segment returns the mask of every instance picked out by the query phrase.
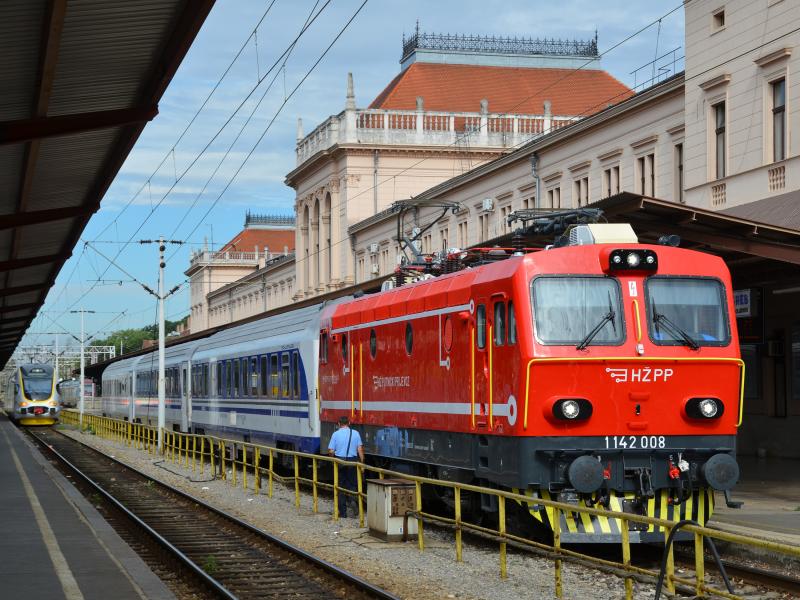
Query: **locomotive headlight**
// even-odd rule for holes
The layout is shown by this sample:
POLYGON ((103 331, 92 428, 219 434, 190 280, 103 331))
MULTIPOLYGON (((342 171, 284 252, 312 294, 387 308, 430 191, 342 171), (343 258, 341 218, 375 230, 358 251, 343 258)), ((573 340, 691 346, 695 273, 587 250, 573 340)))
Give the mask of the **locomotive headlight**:
POLYGON ((564 417, 568 419, 574 419, 578 417, 580 413, 580 407, 578 403, 574 400, 567 400, 561 404, 561 410, 564 417))
POLYGON ((627 253, 626 261, 629 268, 634 268, 638 267, 641 262, 641 259, 638 253, 634 252, 627 253))
POLYGON ((655 256, 653 255, 648 255, 646 258, 646 263, 650 265, 654 264, 655 262, 655 256))
POLYGON ((694 397, 687 401, 685 406, 686 416, 692 419, 701 420, 707 420, 718 419, 723 415, 725 408, 724 404, 720 399, 712 397, 694 397))
POLYGON ((20 403, 20 406, 24 407, 28 406, 29 403, 26 401, 24 401, 20 403))
POLYGON ((622 257, 618 254, 617 254, 612 257, 612 263, 618 265, 622 263, 622 257))
POLYGON ((707 398, 700 401, 698 405, 701 414, 706 418, 712 418, 716 415, 718 411, 718 407, 716 401, 710 398, 707 398))

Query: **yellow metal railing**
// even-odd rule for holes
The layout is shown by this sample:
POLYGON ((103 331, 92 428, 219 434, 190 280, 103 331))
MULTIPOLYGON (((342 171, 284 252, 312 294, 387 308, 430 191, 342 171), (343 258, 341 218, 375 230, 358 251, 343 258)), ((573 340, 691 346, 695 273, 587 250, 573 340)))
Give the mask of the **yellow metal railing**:
MULTIPOLYGON (((463 531, 469 531, 495 539, 499 546, 499 575, 504 578, 508 576, 507 547, 509 543, 542 551, 554 561, 554 596, 563 598, 563 573, 565 560, 577 560, 615 574, 623 573, 625 598, 629 600, 634 597, 633 580, 643 578, 655 581, 660 572, 632 564, 630 534, 631 524, 641 524, 663 533, 665 541, 678 520, 673 521, 535 498, 513 492, 405 474, 357 463, 357 489, 353 491, 339 487, 339 468, 354 464, 336 458, 281 449, 211 436, 169 431, 165 430, 162 455, 177 465, 210 474, 258 495, 266 478, 266 495, 272 499, 276 480, 294 491, 296 508, 301 508, 301 491, 310 488, 313 513, 319 512, 318 498, 321 489, 333 494, 333 518, 338 521, 338 494, 345 494, 357 499, 360 527, 365 523, 365 478, 368 474, 373 478, 401 478, 415 483, 415 510, 407 513, 418 521, 418 546, 421 552, 425 549, 425 523, 436 523, 454 529, 455 559, 460 562, 463 558, 463 531), (563 546, 561 540, 561 514, 616 519, 620 526, 622 553, 622 562, 589 555, 563 546), (549 545, 510 533, 507 528, 507 502, 539 505, 552 514, 553 544, 549 545), (461 499, 465 493, 489 495, 495 498, 498 506, 498 523, 495 529, 464 520, 461 510, 461 499), (422 502, 423 485, 452 491, 454 501, 453 517, 424 512, 422 502), (332 468, 332 484, 319 479, 320 465, 326 463, 332 468), (276 471, 276 457, 291 473, 282 475, 276 471)), ((701 598, 718 597, 736 600, 741 597, 708 584, 705 572, 704 539, 708 539, 763 549, 796 559, 800 558, 800 547, 759 539, 694 525, 684 525, 681 530, 694 535, 694 578, 677 575, 672 550, 668 552, 664 580, 667 591, 674 594, 676 586, 701 598)), ((84 414, 84 429, 106 439, 151 453, 157 452, 157 431, 155 427, 93 415, 84 414)), ((78 425, 78 412, 65 410, 61 416, 62 423, 78 425)))

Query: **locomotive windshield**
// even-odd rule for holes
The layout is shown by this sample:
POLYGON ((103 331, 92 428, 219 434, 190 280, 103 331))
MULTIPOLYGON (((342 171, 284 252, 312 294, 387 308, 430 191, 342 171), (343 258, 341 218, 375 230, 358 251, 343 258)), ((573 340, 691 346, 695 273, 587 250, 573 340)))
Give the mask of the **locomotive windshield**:
POLYGON ((53 383, 52 374, 46 374, 33 373, 28 375, 23 376, 23 384, 25 392, 25 396, 30 400, 47 399, 51 396, 53 383))
POLYGON ((713 279, 669 277, 649 277, 646 284, 649 336, 654 343, 660 345, 685 345, 695 348, 699 346, 717 346, 729 344, 730 333, 725 312, 725 295, 721 282, 713 279))
POLYGON ((533 280, 532 291, 537 340, 544 344, 557 345, 576 345, 582 347, 589 345, 617 345, 623 342, 624 334, 619 286, 615 279, 603 277, 572 277, 539 277, 533 280))

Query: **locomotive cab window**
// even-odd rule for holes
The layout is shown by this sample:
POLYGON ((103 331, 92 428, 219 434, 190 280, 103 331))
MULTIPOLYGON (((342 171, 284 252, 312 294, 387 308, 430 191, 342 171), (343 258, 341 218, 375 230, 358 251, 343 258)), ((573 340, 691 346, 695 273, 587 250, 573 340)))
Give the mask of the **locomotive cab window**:
POLYGON ((724 289, 720 280, 694 277, 652 276, 645 281, 645 293, 647 305, 649 338, 657 345, 686 345, 691 347, 708 346, 724 346, 730 342, 730 330, 726 313, 726 302, 724 289))
POLYGON ((533 310, 536 336, 539 342, 546 345, 575 345, 582 348, 591 345, 621 345, 624 340, 624 326, 619 284, 614 278, 593 276, 544 276, 535 278, 532 283, 533 310))

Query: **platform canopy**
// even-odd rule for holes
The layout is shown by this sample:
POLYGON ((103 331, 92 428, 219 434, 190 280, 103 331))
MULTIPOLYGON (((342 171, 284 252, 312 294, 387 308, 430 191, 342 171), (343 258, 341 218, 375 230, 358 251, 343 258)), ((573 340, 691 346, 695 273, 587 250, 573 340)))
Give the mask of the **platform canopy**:
POLYGON ((145 126, 158 112, 158 103, 213 5, 213 0, 5 0, 0 3, 0 205, 0 365, 5 364, 38 311, 65 262, 69 258, 91 215, 99 209, 101 200, 145 126))

